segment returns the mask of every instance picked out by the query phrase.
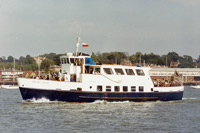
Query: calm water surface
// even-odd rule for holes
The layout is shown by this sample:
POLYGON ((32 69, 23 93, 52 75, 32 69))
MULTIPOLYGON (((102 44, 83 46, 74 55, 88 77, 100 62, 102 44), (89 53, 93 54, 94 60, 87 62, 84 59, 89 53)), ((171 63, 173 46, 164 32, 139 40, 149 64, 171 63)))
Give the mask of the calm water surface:
POLYGON ((106 132, 104 133, 117 132, 149 132, 158 133, 162 132, 173 133, 177 132, 178 133, 196 133, 200 132, 200 89, 193 89, 189 87, 185 87, 184 97, 182 101, 168 102, 141 102, 137 103, 131 102, 118 102, 112 103, 100 101, 93 103, 68 103, 56 102, 37 101, 33 103, 26 103, 22 102, 21 96, 19 90, 8 90, 0 89, 0 133, 8 133, 12 132, 21 133, 37 132, 54 133, 71 133, 82 132, 99 133, 106 132))

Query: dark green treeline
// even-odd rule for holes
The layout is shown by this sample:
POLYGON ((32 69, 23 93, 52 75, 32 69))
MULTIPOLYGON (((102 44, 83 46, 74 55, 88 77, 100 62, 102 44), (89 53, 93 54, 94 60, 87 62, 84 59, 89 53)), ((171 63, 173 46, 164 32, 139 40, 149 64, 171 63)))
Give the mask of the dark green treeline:
MULTIPOLYGON (((98 52, 96 53, 92 53, 91 57, 95 63, 108 64, 127 64, 127 63, 135 65, 139 64, 141 62, 143 65, 144 61, 146 65, 151 65, 151 64, 163 66, 167 64, 168 67, 170 67, 170 63, 173 62, 179 62, 179 65, 176 67, 183 68, 189 68, 200 67, 200 55, 196 60, 191 57, 192 56, 186 55, 180 56, 175 52, 169 52, 168 54, 164 55, 158 55, 153 53, 147 54, 143 54, 140 52, 136 52, 135 54, 129 55, 128 53, 124 52, 108 52, 102 53, 98 52)), ((22 71, 30 70, 34 71, 38 69, 38 66, 35 61, 34 58, 29 55, 25 57, 21 56, 19 59, 15 59, 15 68, 22 71)), ((50 65, 59 65, 60 63, 60 56, 64 54, 48 53, 50 54, 44 54, 39 56, 42 57, 46 57, 46 58, 41 64, 41 69, 48 71, 50 65)), ((0 57, 0 68, 1 70, 6 69, 12 69, 13 67, 14 58, 12 56, 8 56, 7 58, 3 56, 4 57, 0 57)))

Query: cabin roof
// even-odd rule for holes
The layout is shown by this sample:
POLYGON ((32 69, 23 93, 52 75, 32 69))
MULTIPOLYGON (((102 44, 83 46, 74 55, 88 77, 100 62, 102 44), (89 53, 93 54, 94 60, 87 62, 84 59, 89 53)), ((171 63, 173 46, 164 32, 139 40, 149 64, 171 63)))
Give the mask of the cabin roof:
POLYGON ((60 56, 60 58, 81 58, 79 59, 84 58, 92 58, 89 56, 74 56, 62 55, 64 56, 60 56))
POLYGON ((126 68, 139 69, 152 69, 149 67, 142 67, 132 66, 118 65, 113 65, 109 64, 111 65, 84 65, 87 66, 93 67, 104 68, 126 68))

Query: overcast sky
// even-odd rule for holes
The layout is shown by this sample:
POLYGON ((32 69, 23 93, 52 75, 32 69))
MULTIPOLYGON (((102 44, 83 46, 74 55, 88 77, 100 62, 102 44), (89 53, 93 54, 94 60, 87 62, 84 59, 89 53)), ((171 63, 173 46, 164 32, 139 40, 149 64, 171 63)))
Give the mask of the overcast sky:
POLYGON ((200 54, 200 0, 0 0, 0 56, 8 56, 10 55, 16 57, 29 55, 34 56, 52 52, 58 53, 56 54, 71 52, 75 52, 75 47, 76 39, 79 35, 79 31, 83 42, 89 43, 89 48, 81 48, 80 50, 87 53, 95 52, 107 52, 116 51, 127 52, 130 54, 134 54, 137 52, 148 53, 152 52, 156 54, 163 55, 173 51, 182 56, 185 55, 190 55, 194 58, 198 58, 200 54))

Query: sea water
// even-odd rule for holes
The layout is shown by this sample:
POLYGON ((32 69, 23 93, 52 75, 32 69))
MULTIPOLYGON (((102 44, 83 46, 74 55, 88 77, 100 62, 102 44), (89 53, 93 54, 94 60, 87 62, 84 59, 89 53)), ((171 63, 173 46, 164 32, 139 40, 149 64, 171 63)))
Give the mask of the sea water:
POLYGON ((19 90, 10 90, 0 89, 0 133, 8 133, 12 132, 21 133, 30 133, 34 132, 45 133, 74 133, 78 132, 82 133, 86 132, 91 133, 112 133, 119 132, 123 133, 128 132, 147 132, 158 133, 163 132, 170 133, 191 133, 200 132, 200 89, 193 89, 189 87, 185 87, 185 91, 184 93, 183 100, 181 101, 159 102, 161 101, 153 102, 113 102, 97 101, 93 103, 75 103, 55 102, 51 102, 47 99, 42 99, 38 101, 27 102, 23 102, 20 94, 19 90))

